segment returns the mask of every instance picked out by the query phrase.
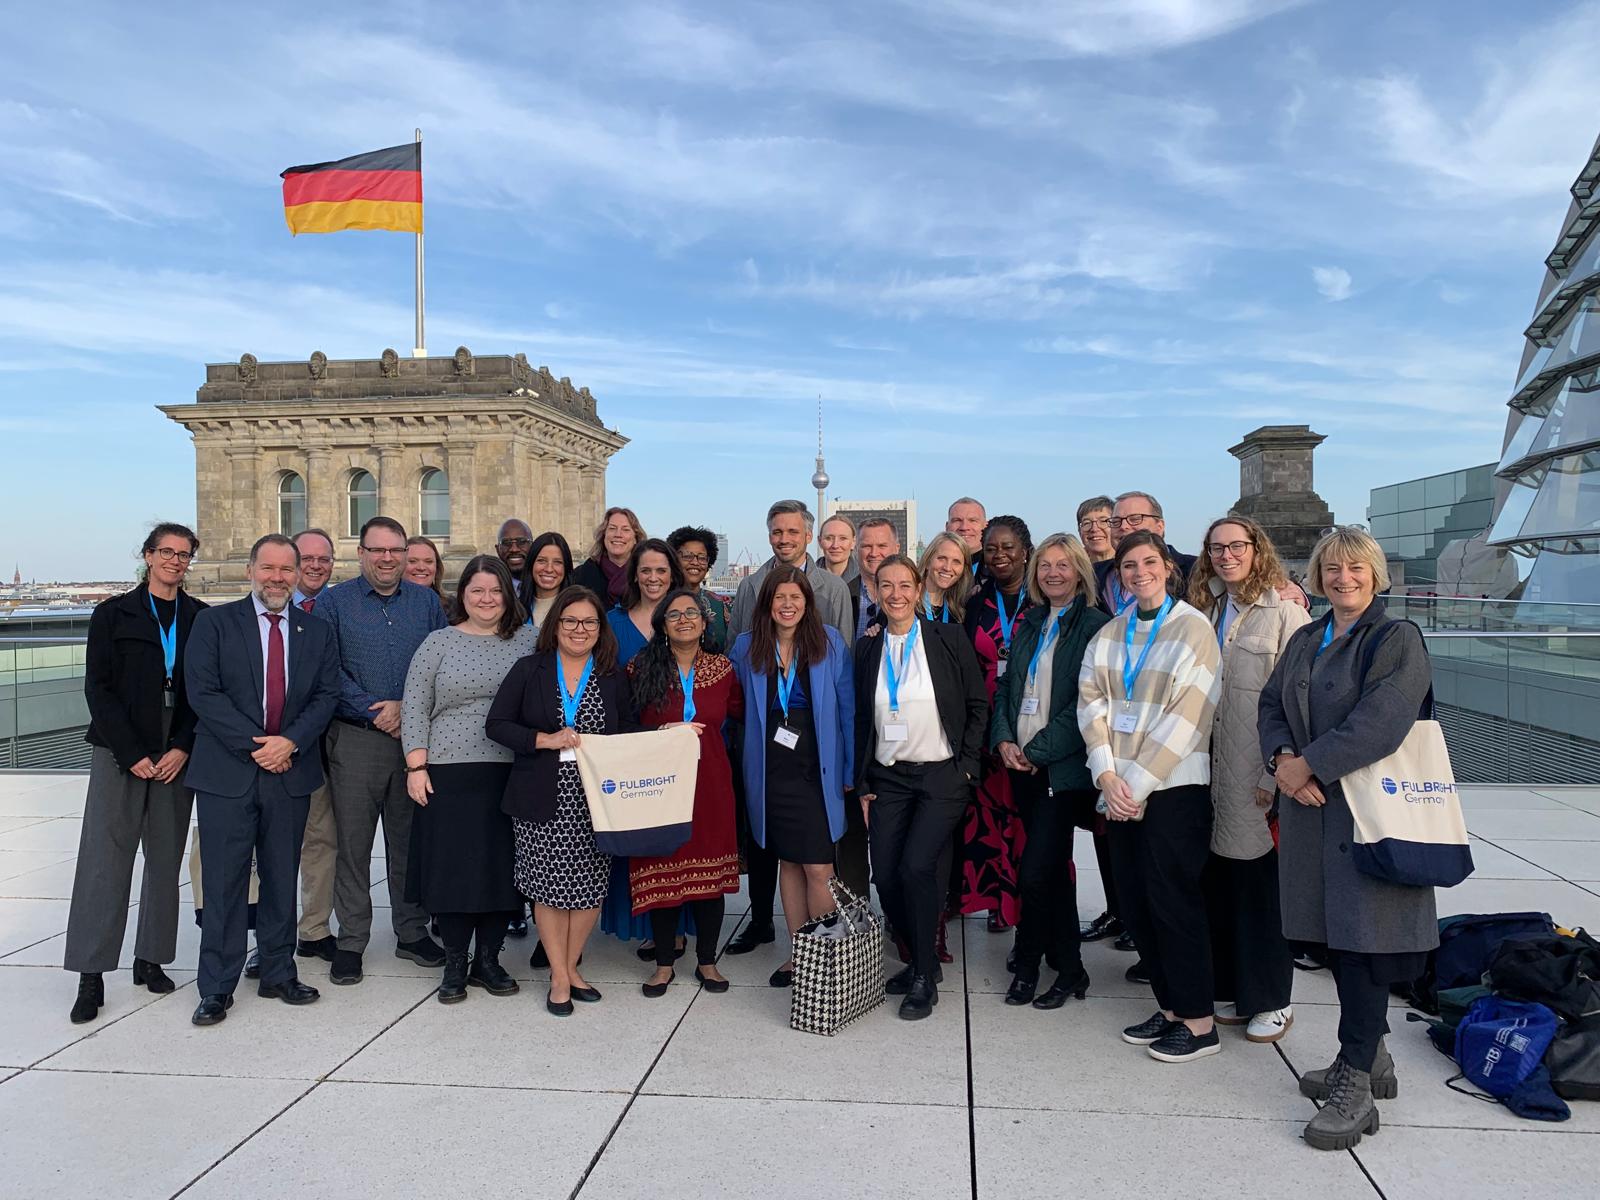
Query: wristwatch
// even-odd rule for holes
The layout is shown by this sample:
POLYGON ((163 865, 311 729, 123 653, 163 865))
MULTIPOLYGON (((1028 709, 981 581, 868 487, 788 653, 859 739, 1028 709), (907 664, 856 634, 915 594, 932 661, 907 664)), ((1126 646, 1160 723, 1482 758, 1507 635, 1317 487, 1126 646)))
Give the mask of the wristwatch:
POLYGON ((1272 757, 1268 759, 1266 765, 1268 773, 1275 775, 1278 758, 1285 755, 1294 755, 1294 748, 1288 745, 1284 745, 1277 748, 1272 757))

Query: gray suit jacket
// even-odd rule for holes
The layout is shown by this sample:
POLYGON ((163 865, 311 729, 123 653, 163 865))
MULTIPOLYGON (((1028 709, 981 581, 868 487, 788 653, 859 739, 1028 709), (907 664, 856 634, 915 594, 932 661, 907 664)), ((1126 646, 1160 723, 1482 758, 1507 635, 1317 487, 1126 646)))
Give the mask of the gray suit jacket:
POLYGON ((1343 637, 1317 656, 1327 618, 1305 625, 1292 636, 1261 694, 1257 723, 1264 760, 1285 744, 1306 758, 1327 799, 1323 807, 1308 807, 1285 795, 1279 799, 1280 877, 1284 933, 1289 939, 1324 943, 1335 949, 1373 954, 1427 951, 1438 945, 1434 889, 1399 885, 1358 872, 1349 855, 1355 826, 1338 781, 1344 776, 1395 751, 1409 732, 1431 685, 1431 668, 1424 642, 1414 625, 1392 623, 1378 598, 1343 637), (1362 687, 1357 686, 1369 639, 1383 637, 1362 687))
MULTIPOLYGON (((818 611, 824 623, 833 627, 841 634, 847 647, 855 642, 855 629, 848 586, 842 578, 831 573, 818 561, 807 555, 805 562, 806 574, 815 594, 818 611)), ((778 563, 774 556, 740 582, 734 601, 728 636, 730 646, 740 633, 749 632, 756 601, 765 577, 778 563)))

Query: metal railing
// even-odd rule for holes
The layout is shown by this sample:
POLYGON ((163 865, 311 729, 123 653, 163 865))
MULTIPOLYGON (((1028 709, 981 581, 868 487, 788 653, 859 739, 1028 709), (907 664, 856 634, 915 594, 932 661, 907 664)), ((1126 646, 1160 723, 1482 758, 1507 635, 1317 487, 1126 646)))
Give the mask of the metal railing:
MULTIPOLYGON (((1460 781, 1517 784, 1600 784, 1600 605, 1502 607, 1501 603, 1413 598, 1391 600, 1390 613, 1419 621, 1432 657, 1436 706, 1460 781)), ((68 636, 0 638, 0 769, 29 770, 85 769, 90 750, 84 740, 89 718, 83 692, 85 638, 68 636)))

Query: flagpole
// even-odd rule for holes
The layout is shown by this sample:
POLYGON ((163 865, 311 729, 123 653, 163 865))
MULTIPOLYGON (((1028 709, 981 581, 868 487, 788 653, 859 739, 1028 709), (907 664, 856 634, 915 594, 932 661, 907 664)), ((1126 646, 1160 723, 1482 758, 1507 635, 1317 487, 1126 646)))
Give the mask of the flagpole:
MULTIPOLYGON (((415 236, 415 336, 413 358, 426 358, 424 324, 424 258, 423 235, 420 228, 415 236)), ((419 147, 422 141, 422 132, 418 127, 415 131, 415 140, 419 147)))

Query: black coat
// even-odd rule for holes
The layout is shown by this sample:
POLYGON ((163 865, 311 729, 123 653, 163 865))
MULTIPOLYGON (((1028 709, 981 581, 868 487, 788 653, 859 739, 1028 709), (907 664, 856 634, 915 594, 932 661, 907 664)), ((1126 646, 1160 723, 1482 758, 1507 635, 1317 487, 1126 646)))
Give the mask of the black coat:
POLYGON ((146 756, 156 762, 168 749, 193 750, 197 718, 188 700, 183 668, 188 639, 196 614, 207 606, 180 589, 177 596, 177 657, 174 667, 175 703, 169 736, 162 737, 162 721, 165 662, 156 620, 152 614, 147 585, 141 584, 132 591, 101 601, 91 617, 87 638, 84 688, 90 719, 86 742, 110 750, 119 767, 126 771, 146 756))
MULTIPOLYGON (((196 791, 227 797, 246 796, 261 769, 250 757, 260 747, 253 739, 265 736, 263 702, 265 686, 259 622, 252 597, 205 610, 196 620, 185 669, 187 687, 198 718, 195 749, 187 768, 185 784, 196 791)), ((297 746, 289 767, 279 778, 289 795, 309 795, 324 782, 320 743, 339 699, 341 672, 332 629, 327 623, 292 606, 285 611, 289 632, 285 643, 287 688, 279 733, 297 746)))
MULTIPOLYGON (((989 705, 980 664, 972 644, 961 627, 917 617, 943 731, 958 767, 972 781, 977 781, 989 714, 989 705)), ((855 718, 855 787, 858 793, 866 791, 866 770, 875 760, 875 699, 887 641, 886 634, 859 639, 854 654, 855 718)))
MULTIPOLYGON (((1063 611, 1052 659, 1050 710, 1046 726, 1020 749, 1031 762, 1047 770, 1051 791, 1086 790, 1093 787, 1087 768, 1087 751, 1077 720, 1078 677, 1088 643, 1110 619, 1079 596, 1063 611)), ((1026 686, 1028 669, 1050 610, 1042 604, 1026 611, 1018 622, 1013 640, 1012 657, 1014 664, 997 682, 989 739, 991 750, 1003 742, 1016 742, 1018 720, 1026 686)))
MULTIPOLYGON (((535 750, 536 734, 554 732, 564 727, 564 713, 556 691, 559 686, 558 651, 531 654, 518 661, 503 681, 486 717, 485 732, 490 739, 513 750, 515 756, 502 801, 502 810, 510 816, 534 822, 550 821, 556 810, 559 750, 535 750)), ((619 668, 608 674, 592 676, 592 684, 599 688, 607 734, 637 732, 644 728, 638 720, 627 675, 619 668)))

